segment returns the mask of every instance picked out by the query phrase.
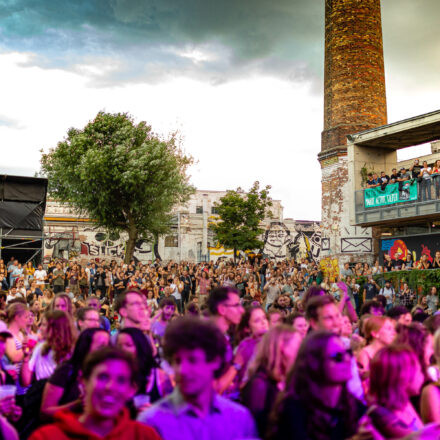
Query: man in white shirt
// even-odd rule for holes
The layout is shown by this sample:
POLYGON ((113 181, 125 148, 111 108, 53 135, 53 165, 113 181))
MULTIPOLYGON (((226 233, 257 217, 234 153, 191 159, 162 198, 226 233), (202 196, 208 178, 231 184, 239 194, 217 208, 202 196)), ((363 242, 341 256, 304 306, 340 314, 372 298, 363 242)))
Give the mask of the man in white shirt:
POLYGON ((40 289, 43 289, 45 284, 45 282, 47 279, 47 272, 43 269, 41 263, 40 265, 39 263, 38 268, 34 273, 34 278, 36 282, 37 287, 40 287, 40 289))

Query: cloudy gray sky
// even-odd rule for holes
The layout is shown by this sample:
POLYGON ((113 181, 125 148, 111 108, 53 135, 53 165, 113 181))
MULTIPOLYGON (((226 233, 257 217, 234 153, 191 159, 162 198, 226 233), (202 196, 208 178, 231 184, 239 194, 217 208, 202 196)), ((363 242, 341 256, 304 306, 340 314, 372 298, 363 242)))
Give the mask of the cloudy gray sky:
MULTIPOLYGON (((320 219, 320 171, 316 156, 319 151, 323 109, 322 86, 323 68, 324 0, 57 0, 0 0, 0 66, 3 80, 0 85, 0 173, 32 174, 39 169, 40 149, 47 150, 63 138, 70 126, 83 127, 99 110, 129 112, 138 120, 147 120, 156 131, 165 135, 177 129, 183 135, 185 149, 199 161, 191 171, 193 184, 202 189, 230 189, 240 186, 248 189, 255 179, 272 186, 272 196, 283 201, 286 217, 301 219, 320 219)), ((440 101, 440 41, 438 21, 440 6, 439 0, 382 0, 382 11, 389 122, 438 109, 440 101)))

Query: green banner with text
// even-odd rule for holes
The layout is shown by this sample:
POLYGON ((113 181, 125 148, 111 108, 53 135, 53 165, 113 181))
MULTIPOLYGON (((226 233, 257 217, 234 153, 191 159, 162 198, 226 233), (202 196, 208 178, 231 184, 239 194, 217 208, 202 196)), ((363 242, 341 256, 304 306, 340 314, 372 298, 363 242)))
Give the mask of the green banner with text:
POLYGON ((417 182, 413 180, 402 182, 401 190, 399 192, 399 183, 389 184, 382 190, 380 186, 373 188, 367 188, 364 192, 364 198, 365 208, 375 207, 410 201, 417 201, 417 182))

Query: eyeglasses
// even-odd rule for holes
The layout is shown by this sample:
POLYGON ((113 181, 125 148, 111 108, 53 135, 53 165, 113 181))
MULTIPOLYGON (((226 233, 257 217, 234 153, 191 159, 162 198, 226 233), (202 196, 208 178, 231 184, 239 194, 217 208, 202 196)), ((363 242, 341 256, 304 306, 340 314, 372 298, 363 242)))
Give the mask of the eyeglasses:
POLYGON ((236 308, 241 307, 241 304, 239 303, 235 303, 237 304, 222 304, 227 307, 232 307, 236 308))
POLYGON ((351 358, 353 355, 353 350, 351 349, 347 349, 347 350, 339 352, 333 353, 333 354, 328 356, 328 360, 329 359, 337 363, 340 363, 344 361, 346 355, 351 358))

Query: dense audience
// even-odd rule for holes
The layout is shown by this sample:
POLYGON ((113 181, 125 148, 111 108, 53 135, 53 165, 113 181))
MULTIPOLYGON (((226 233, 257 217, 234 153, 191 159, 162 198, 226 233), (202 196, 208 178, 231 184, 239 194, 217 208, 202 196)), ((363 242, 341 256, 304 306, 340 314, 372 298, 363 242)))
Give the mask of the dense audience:
POLYGON ((201 263, 140 263, 52 261, 46 265, 20 264, 14 257, 6 264, 0 260, 0 382, 0 439, 213 439, 274 439, 335 440, 440 438, 440 321, 437 287, 433 285, 426 296, 404 283, 400 285, 379 281, 374 275, 407 268, 406 263, 385 258, 384 265, 346 264, 336 280, 324 275, 317 264, 306 260, 277 262, 263 259, 201 263))
POLYGON ((434 188, 435 194, 435 199, 440 199, 440 160, 437 160, 433 166, 429 166, 426 160, 421 166, 419 159, 415 159, 413 165, 408 169, 402 167, 398 172, 396 168, 393 168, 391 174, 389 175, 384 171, 380 171, 380 176, 376 173, 368 173, 367 177, 366 186, 368 188, 380 187, 383 191, 388 184, 398 183, 398 187, 399 191, 405 190, 407 184, 414 181, 418 181, 419 189, 418 200, 423 201, 432 200, 432 188, 434 188))

